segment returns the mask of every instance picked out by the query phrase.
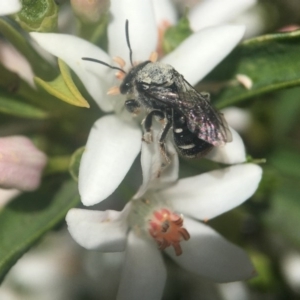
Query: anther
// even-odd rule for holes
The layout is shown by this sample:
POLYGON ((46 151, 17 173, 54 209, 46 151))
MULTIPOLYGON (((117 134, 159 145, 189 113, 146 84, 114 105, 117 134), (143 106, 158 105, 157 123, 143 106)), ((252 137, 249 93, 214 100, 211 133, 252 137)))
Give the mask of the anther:
POLYGON ((157 243, 160 250, 163 250, 170 246, 173 247, 177 256, 182 254, 182 250, 180 244, 181 240, 187 240, 191 237, 188 232, 183 226, 183 216, 176 214, 172 212, 167 209, 162 209, 154 212, 152 217, 149 221, 149 233, 154 239, 157 243))
POLYGON ((123 69, 126 64, 126 63, 122 58, 117 56, 118 57, 114 57, 113 60, 115 62, 123 69))
POLYGON ((115 74, 115 75, 117 79, 122 80, 124 79, 125 75, 123 72, 119 71, 115 74))
POLYGON ((157 61, 158 57, 158 53, 155 51, 151 53, 149 59, 150 61, 154 63, 155 62, 157 61))
POLYGON ((120 90, 119 87, 115 86, 115 87, 110 88, 107 93, 107 95, 116 95, 120 94, 120 90))

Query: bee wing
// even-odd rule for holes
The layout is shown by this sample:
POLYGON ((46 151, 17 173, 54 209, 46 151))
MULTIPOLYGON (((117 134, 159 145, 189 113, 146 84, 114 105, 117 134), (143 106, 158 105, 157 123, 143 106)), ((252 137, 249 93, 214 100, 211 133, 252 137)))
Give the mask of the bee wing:
POLYGON ((146 96, 157 101, 179 110, 182 112, 186 119, 189 130, 197 135, 197 137, 215 146, 221 146, 228 142, 232 141, 231 133, 225 120, 222 114, 215 110, 212 106, 210 102, 209 94, 205 93, 200 93, 193 88, 184 78, 184 77, 180 75, 174 78, 174 84, 171 86, 154 86, 156 85, 148 86, 144 91, 146 96))
POLYGON ((170 107, 172 107, 176 108, 178 104, 179 99, 179 95, 178 93, 173 91, 172 88, 163 86, 149 86, 148 88, 143 91, 146 96, 162 104, 164 104, 170 107))
POLYGON ((185 81, 182 76, 181 80, 181 88, 178 93, 180 100, 178 104, 180 109, 186 118, 188 127, 190 131, 197 134, 198 138, 203 140, 215 146, 220 146, 232 141, 232 136, 227 123, 222 113, 220 113, 211 106, 209 94, 204 93, 200 93, 197 91, 185 81))

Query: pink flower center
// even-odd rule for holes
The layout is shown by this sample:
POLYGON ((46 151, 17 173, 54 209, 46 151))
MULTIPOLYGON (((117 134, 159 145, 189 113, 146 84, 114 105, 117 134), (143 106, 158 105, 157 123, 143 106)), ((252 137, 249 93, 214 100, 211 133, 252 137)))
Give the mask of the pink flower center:
POLYGON ((174 249, 177 256, 182 255, 182 250, 180 245, 181 239, 187 240, 191 237, 188 232, 183 226, 183 217, 168 210, 169 209, 164 209, 166 208, 154 212, 152 217, 149 222, 149 232, 151 236, 155 239, 158 245, 160 250, 163 250, 172 245, 174 249))

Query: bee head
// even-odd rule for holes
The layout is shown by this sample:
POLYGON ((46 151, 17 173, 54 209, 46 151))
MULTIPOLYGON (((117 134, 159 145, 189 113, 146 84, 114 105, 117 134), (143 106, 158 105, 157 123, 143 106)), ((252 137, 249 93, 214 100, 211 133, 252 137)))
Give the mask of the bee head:
POLYGON ((123 94, 129 94, 133 92, 134 83, 136 79, 138 72, 143 69, 145 65, 146 65, 151 62, 150 61, 146 61, 144 62, 139 64, 131 69, 126 75, 123 80, 123 81, 120 86, 120 93, 123 94))
POLYGON ((135 78, 135 74, 134 70, 131 70, 125 77, 123 81, 120 86, 120 93, 123 94, 128 94, 132 92, 134 79, 135 78))
POLYGON ((129 35, 129 25, 128 20, 126 20, 125 27, 126 40, 129 50, 129 56, 130 62, 132 67, 127 74, 124 69, 125 62, 121 57, 116 57, 113 59, 120 67, 113 66, 103 61, 92 58, 86 57, 82 57, 82 60, 90 61, 102 64, 112 69, 118 70, 115 76, 119 79, 123 79, 123 81, 119 87, 112 87, 107 93, 111 95, 115 95, 120 93, 124 95, 127 94, 133 93, 133 88, 139 71, 144 68, 144 66, 153 61, 157 58, 157 53, 152 53, 149 59, 151 59, 137 65, 133 64, 132 55, 132 49, 130 44, 129 35))

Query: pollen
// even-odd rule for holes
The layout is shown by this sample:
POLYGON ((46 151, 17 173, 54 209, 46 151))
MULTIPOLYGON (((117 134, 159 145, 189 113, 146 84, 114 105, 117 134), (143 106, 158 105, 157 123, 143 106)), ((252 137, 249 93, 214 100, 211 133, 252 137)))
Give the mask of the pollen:
POLYGON ((107 95, 116 95, 120 94, 120 90, 119 87, 115 86, 111 88, 110 88, 107 93, 107 95))
POLYGON ((160 250, 163 250, 170 246, 174 248, 176 256, 182 255, 182 249, 180 243, 183 240, 189 240, 190 236, 188 232, 183 226, 183 216, 174 213, 165 208, 154 212, 150 221, 149 222, 149 233, 154 239, 157 243, 160 250))

